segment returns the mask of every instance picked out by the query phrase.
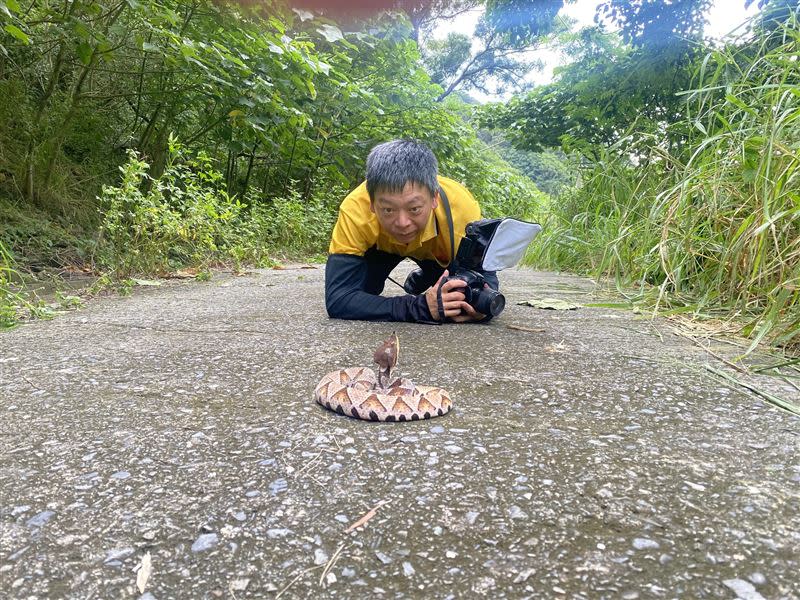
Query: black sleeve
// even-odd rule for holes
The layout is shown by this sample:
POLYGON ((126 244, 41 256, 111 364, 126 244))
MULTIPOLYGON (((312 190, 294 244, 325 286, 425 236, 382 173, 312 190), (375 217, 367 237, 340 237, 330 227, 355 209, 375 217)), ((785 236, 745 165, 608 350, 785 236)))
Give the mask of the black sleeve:
POLYGON ((424 295, 417 296, 411 295, 385 297, 365 292, 367 269, 366 259, 360 256, 343 254, 331 254, 327 261, 325 279, 325 298, 328 315, 332 318, 385 321, 402 321, 436 323, 432 318, 424 295))

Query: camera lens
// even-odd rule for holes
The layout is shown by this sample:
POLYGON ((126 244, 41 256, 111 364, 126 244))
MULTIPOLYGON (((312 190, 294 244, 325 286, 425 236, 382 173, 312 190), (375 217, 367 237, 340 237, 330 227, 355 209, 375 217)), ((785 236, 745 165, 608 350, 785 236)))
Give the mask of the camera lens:
POLYGON ((490 289, 483 289, 475 300, 473 306, 480 313, 494 317, 498 315, 504 310, 505 304, 505 298, 501 293, 490 289))

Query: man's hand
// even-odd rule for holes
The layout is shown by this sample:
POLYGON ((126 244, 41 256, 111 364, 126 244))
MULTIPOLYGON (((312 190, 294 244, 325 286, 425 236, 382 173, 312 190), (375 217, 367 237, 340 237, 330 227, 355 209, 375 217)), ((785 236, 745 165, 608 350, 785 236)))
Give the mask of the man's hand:
POLYGON ((438 310, 437 295, 439 288, 441 287, 442 302, 445 316, 456 322, 480 321, 486 316, 476 311, 470 304, 466 302, 464 293, 459 290, 467 285, 462 280, 456 279, 441 283, 450 274, 446 269, 437 282, 425 292, 426 301, 433 319, 438 321, 441 317, 438 310))

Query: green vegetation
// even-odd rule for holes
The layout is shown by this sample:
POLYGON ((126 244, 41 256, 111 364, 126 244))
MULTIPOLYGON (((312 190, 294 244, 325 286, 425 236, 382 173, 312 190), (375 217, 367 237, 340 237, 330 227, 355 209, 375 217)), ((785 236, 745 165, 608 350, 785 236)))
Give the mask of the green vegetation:
POLYGON ((0 0, 0 325, 12 325, 21 307, 35 310, 39 302, 26 296, 20 274, 67 265, 83 265, 99 277, 96 285, 129 289, 134 279, 190 268, 205 278, 214 265, 270 265, 282 257, 323 256, 339 202, 362 179, 365 155, 375 143, 399 136, 427 141, 438 156, 443 174, 465 182, 490 216, 509 215, 542 220, 546 228, 527 259, 536 266, 609 276, 657 309, 736 321, 752 340, 792 346, 800 341, 800 184, 800 86, 798 0, 757 0, 761 12, 738 39, 713 44, 703 38, 702 17, 711 0, 601 0, 598 13, 619 28, 616 34, 599 25, 574 32, 557 13, 564 0, 448 0, 399 2, 400 11, 356 23, 275 3, 88 0, 22 4, 0 0), (537 67, 524 52, 545 43, 559 43, 572 62, 558 70, 552 83, 530 89, 526 74, 537 67), (486 8, 471 39, 460 32, 437 42, 426 32, 437 18, 473 7, 486 8), (466 94, 504 89, 517 93, 506 102, 480 106, 466 94))
POLYGON ((700 316, 736 320, 755 345, 764 338, 777 345, 795 345, 800 339, 800 71, 797 56, 800 29, 792 12, 784 12, 785 23, 767 19, 768 12, 755 23, 752 35, 705 53, 689 52, 673 65, 671 81, 687 82, 667 95, 648 85, 643 93, 615 82, 623 78, 629 83, 653 77, 640 48, 620 45, 605 34, 582 33, 583 52, 577 62, 564 70, 556 82, 482 116, 485 123, 501 130, 521 148, 539 148, 543 140, 583 154, 582 185, 563 194, 548 212, 544 234, 527 259, 538 266, 613 277, 621 288, 639 287, 641 298, 656 308, 700 316), (598 100, 614 106, 610 111, 598 107, 598 100), (628 94, 624 102, 614 95, 628 94))
POLYGON ((0 240, 0 328, 8 327, 14 324, 16 315, 15 305, 18 303, 18 295, 12 290, 11 281, 14 275, 13 266, 13 262, 7 250, 0 240))
MULTIPOLYGON (((25 7, 13 0, 0 3, 0 240, 17 258, 19 272, 82 263, 101 275, 99 285, 191 267, 205 273, 214 264, 272 264, 277 257, 318 255, 325 252, 339 202, 363 177, 364 158, 373 144, 396 137, 414 137, 430 143, 439 158, 444 174, 464 180, 492 213, 530 214, 541 195, 532 183, 485 147, 469 123, 466 104, 454 97, 440 103, 441 89, 422 68, 415 30, 431 13, 376 16, 369 26, 350 33, 329 18, 274 3, 85 0, 35 3, 25 7)), ((8 316, 24 296, 10 295, 5 275, 1 305, 8 316)), ((10 272, 10 254, 3 254, 4 273, 10 272)), ((442 2, 440 8, 454 8, 458 2, 442 2)))

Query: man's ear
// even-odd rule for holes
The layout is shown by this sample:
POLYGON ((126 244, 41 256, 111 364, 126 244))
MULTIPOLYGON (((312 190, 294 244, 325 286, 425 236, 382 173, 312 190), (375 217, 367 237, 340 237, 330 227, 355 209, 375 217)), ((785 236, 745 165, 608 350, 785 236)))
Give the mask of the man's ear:
POLYGON ((436 209, 438 205, 440 194, 438 190, 433 194, 432 209, 436 209))
POLYGON ((376 214, 375 207, 375 203, 374 199, 371 199, 370 202, 370 211, 374 214, 376 214))

